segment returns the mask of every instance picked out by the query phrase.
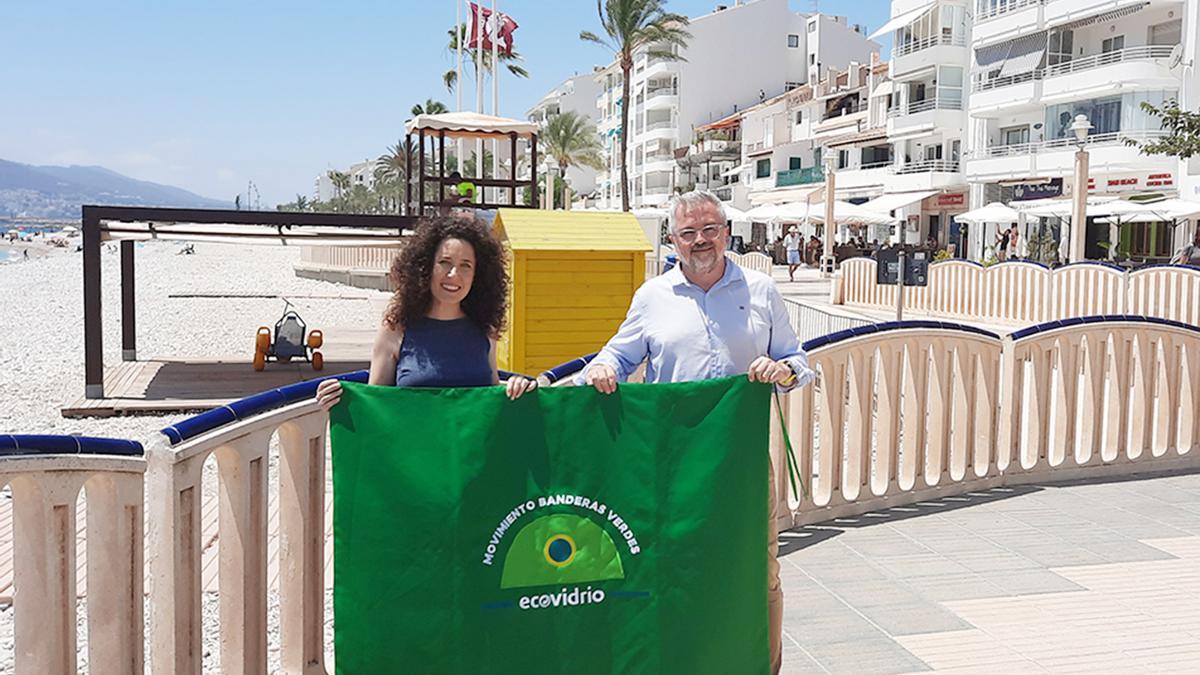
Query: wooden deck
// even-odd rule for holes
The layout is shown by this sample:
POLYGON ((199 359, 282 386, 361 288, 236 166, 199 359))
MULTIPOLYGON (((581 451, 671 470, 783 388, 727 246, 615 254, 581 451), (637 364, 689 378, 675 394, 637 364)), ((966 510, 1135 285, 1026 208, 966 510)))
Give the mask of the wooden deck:
POLYGON ((204 360, 153 358, 131 362, 119 362, 106 367, 104 382, 105 398, 95 399, 80 397, 61 406, 63 417, 104 417, 118 415, 154 414, 204 411, 267 390, 327 375, 333 375, 368 368, 374 330, 344 327, 336 329, 321 350, 325 360, 322 371, 314 371, 310 363, 294 360, 290 363, 268 363, 264 371, 253 371, 250 355, 230 356, 204 360))
MULTIPOLYGON (((218 498, 214 490, 211 497, 203 500, 201 520, 202 528, 201 540, 202 546, 201 578, 203 592, 214 592, 218 590, 219 549, 218 526, 218 498)), ((13 591, 13 515, 11 495, 6 491, 0 495, 0 606, 11 606, 13 591)), ((268 530, 268 577, 270 590, 277 590, 279 577, 279 554, 278 490, 273 490, 270 500, 268 530)), ((76 569, 78 597, 85 597, 87 590, 86 567, 86 533, 87 525, 86 502, 81 496, 77 503, 76 569)), ((325 542, 324 559, 326 588, 332 588, 333 541, 332 536, 332 489, 331 476, 327 475, 324 530, 325 542)), ((149 589, 148 567, 145 589, 149 589)))

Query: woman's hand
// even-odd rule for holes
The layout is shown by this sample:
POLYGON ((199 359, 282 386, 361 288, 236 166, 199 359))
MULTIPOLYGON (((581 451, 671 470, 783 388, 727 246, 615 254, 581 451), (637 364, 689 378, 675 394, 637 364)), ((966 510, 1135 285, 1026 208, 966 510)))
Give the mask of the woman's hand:
POLYGON ((316 400, 326 412, 339 402, 342 392, 342 385, 340 380, 336 379, 327 379, 319 383, 316 392, 316 400))
POLYGON ((511 400, 516 400, 526 393, 532 391, 538 387, 538 380, 515 375, 508 378, 505 385, 507 397, 511 400))

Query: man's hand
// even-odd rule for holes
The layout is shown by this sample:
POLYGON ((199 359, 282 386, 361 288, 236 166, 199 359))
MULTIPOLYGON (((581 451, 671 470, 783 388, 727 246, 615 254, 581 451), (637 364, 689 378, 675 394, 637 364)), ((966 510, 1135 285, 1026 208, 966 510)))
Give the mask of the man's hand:
POLYGON ((600 393, 605 394, 611 394, 615 392, 617 388, 617 376, 615 370, 610 366, 606 364, 594 364, 587 369, 585 379, 587 385, 592 386, 600 393))
POLYGON ((794 374, 789 366, 782 362, 775 361, 766 356, 760 356, 751 363, 748 372, 748 377, 751 382, 761 382, 775 384, 781 384, 794 374))

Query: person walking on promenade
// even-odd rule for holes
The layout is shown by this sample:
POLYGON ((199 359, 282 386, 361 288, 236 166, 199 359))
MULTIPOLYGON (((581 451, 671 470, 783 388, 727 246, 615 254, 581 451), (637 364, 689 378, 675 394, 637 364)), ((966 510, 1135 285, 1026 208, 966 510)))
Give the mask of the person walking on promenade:
MULTIPOLYGON (((722 204, 711 192, 695 191, 675 197, 668 206, 669 234, 679 256, 680 266, 643 284, 635 294, 623 324, 584 371, 581 380, 603 394, 611 394, 646 359, 645 382, 652 383, 704 380, 745 373, 751 381, 777 384, 784 391, 810 383, 815 377, 787 316, 783 299, 771 277, 729 262, 723 254, 729 236, 722 204)), ((768 554, 768 591, 770 630, 770 655, 773 672, 778 673, 781 667, 782 597, 777 550, 775 481, 771 476, 768 554)))
POLYGON ((996 254, 998 261, 1002 262, 1006 261, 1009 245, 1010 230, 1004 228, 997 236, 996 254))
POLYGON ((1013 260, 1019 258, 1019 246, 1018 242, 1019 236, 1019 229, 1015 223, 1010 226, 1009 233, 1008 259, 1013 260))
POLYGON ((783 240, 788 268, 789 280, 794 282, 794 272, 801 263, 801 247, 803 240, 798 231, 797 226, 791 226, 783 240))
MULTIPOLYGON (((485 224, 473 218, 437 217, 422 221, 415 235, 392 264, 391 274, 396 290, 385 312, 374 341, 368 384, 413 387, 479 387, 499 384, 495 346, 503 330, 509 282, 500 243, 485 224)), ((341 399, 341 381, 330 378, 319 383, 315 398, 327 411, 341 399)), ((507 395, 513 400, 537 387, 536 380, 512 376, 506 383, 507 395)))

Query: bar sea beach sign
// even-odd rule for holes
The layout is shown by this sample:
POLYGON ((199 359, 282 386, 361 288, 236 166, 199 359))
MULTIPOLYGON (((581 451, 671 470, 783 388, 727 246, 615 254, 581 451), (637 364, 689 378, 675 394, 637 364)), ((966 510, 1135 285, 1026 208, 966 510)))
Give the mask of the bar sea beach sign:
POLYGON ((766 571, 769 387, 740 378, 664 385, 625 385, 609 397, 584 388, 546 389, 512 402, 497 388, 428 390, 346 384, 342 402, 332 412, 335 566, 334 594, 336 667, 339 673, 760 673, 768 672, 766 571))

